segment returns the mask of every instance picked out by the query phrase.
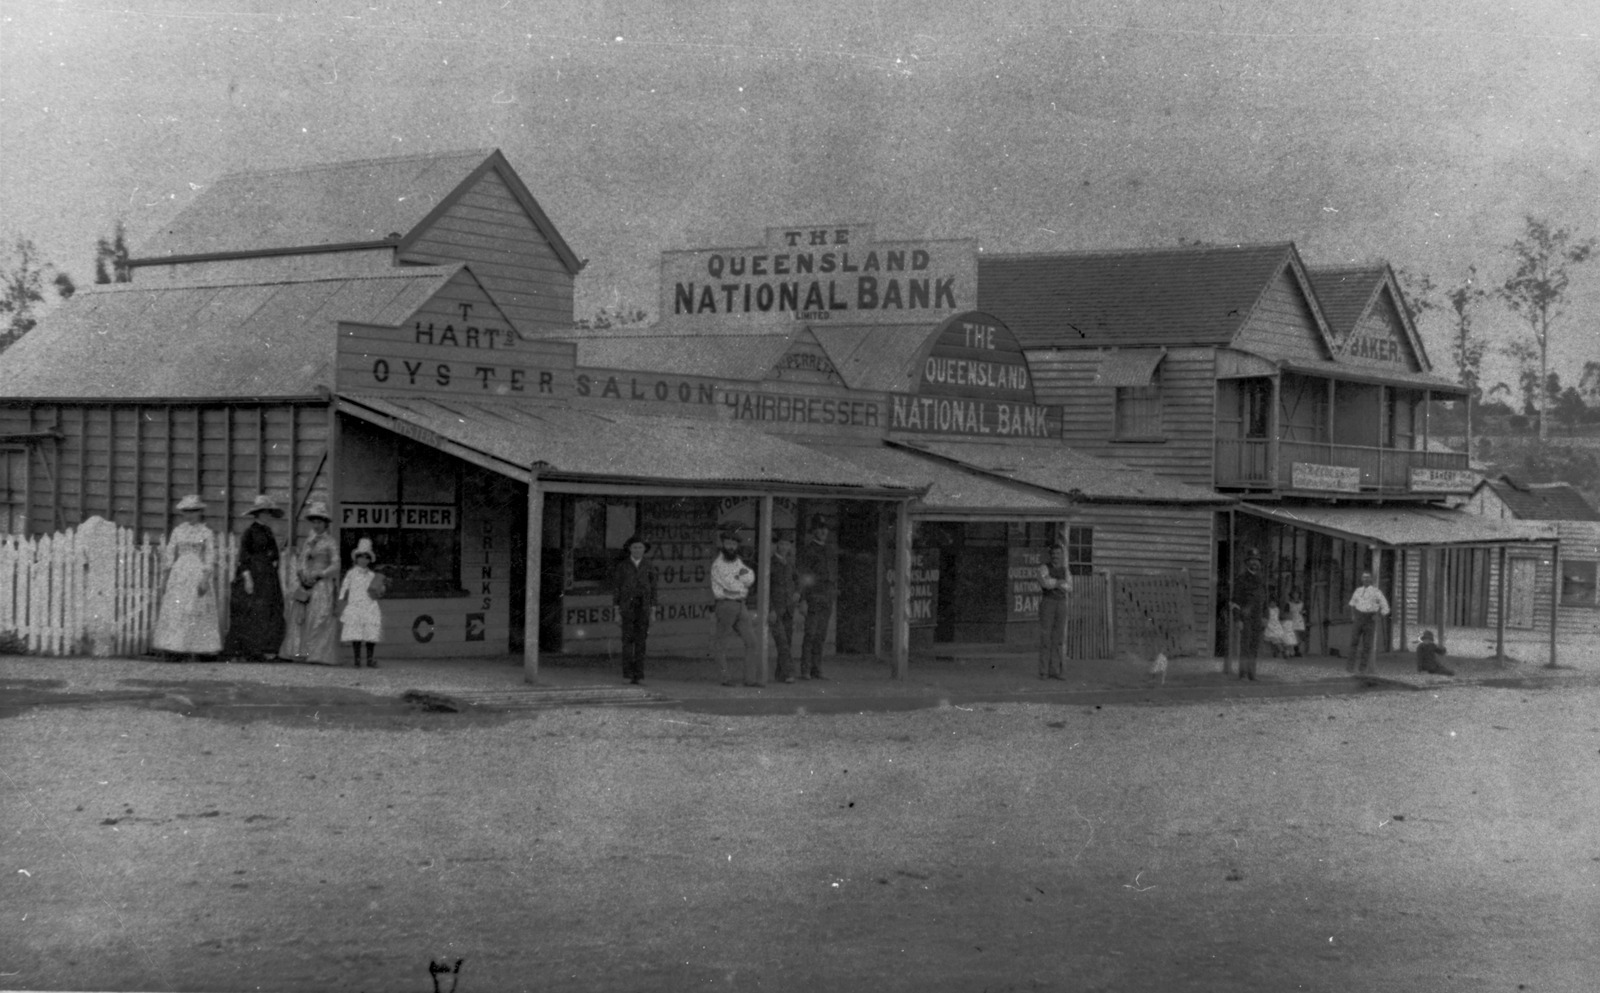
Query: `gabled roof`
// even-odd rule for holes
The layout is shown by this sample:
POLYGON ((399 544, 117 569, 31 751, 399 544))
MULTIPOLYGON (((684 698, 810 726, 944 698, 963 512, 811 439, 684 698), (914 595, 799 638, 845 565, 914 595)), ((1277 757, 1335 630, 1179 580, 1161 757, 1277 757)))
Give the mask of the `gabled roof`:
POLYGON ((84 290, 63 302, 1 357, 0 398, 184 398, 308 396, 333 387, 338 321, 396 327, 443 288, 463 265, 440 267, 406 267, 379 274, 292 281, 174 285, 109 284, 84 290))
POLYGON ((977 308, 1003 319, 1025 348, 1070 347, 1228 345, 1245 325, 1261 297, 1282 269, 1291 267, 1299 280, 1304 273, 1292 243, 1224 247, 1187 247, 1098 252, 1069 252, 1031 255, 980 255, 977 308))
POLYGON ((1564 482, 1525 484, 1503 474, 1497 478, 1487 479, 1478 485, 1491 489, 1518 519, 1534 521, 1600 521, 1600 514, 1574 486, 1564 482))
POLYGON ((1342 344, 1387 290, 1403 329, 1423 372, 1431 371, 1431 364, 1422 341, 1405 304, 1405 296, 1390 266, 1385 263, 1376 265, 1331 266, 1307 267, 1306 271, 1336 341, 1342 344))
POLYGON ((487 171, 495 170, 572 273, 582 265, 499 150, 474 150, 373 159, 263 171, 228 173, 204 189, 171 223, 138 248, 131 261, 136 265, 393 245, 400 252, 487 171))

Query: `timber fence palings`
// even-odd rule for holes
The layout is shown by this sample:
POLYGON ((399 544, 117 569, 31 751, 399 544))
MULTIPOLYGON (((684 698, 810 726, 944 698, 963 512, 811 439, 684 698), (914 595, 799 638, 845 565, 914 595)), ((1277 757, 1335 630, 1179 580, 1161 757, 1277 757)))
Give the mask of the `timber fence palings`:
MULTIPOLYGON (((113 541, 93 540, 83 533, 98 518, 50 536, 0 535, 0 640, 8 636, 30 654, 53 656, 81 654, 136 656, 149 652, 159 611, 164 573, 162 544, 150 535, 140 539, 132 529, 116 527, 113 541)), ((212 588, 216 591, 218 632, 226 638, 238 541, 235 535, 223 534, 217 537, 217 552, 212 567, 212 588)), ((290 572, 291 557, 284 555, 282 573, 290 572)))

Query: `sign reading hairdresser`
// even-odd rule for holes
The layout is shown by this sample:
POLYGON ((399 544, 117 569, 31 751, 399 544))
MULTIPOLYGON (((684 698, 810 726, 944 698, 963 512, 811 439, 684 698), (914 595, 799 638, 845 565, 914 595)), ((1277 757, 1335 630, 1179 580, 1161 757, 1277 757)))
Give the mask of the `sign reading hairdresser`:
POLYGON ((932 324, 974 305, 977 294, 976 243, 972 240, 875 242, 871 224, 768 227, 763 246, 664 252, 662 256, 662 324, 770 322, 779 319, 813 322, 932 324))

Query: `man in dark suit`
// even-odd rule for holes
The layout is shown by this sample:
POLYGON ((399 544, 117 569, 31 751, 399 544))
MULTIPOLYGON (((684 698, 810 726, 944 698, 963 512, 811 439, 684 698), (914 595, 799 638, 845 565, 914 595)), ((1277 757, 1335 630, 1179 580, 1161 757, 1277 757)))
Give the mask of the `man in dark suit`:
POLYGON ((630 537, 625 544, 626 554, 615 567, 613 574, 613 598, 619 614, 623 676, 634 684, 641 683, 650 617, 656 602, 657 577, 655 565, 644 557, 651 546, 638 534, 630 537))

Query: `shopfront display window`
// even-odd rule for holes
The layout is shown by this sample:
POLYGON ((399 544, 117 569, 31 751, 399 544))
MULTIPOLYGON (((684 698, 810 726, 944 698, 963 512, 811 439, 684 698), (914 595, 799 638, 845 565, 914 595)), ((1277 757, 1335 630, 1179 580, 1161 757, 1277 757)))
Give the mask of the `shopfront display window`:
POLYGON ((1561 606, 1587 607, 1596 605, 1597 561, 1566 560, 1562 562, 1561 606))
POLYGON ((371 539, 379 570, 390 579, 389 598, 425 598, 467 596, 460 579, 461 529, 459 464, 431 448, 373 428, 351 423, 344 428, 342 459, 348 467, 343 476, 338 516, 342 568, 349 568, 351 553, 361 538, 371 539))

